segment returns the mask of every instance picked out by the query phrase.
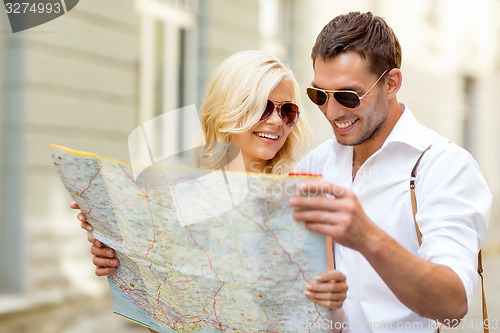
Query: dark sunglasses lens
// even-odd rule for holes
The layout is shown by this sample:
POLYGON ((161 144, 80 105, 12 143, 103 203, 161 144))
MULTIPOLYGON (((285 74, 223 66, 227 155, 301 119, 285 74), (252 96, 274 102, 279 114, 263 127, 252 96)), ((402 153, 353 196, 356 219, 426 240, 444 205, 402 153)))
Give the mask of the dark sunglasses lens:
POLYGON ((298 107, 296 104, 290 103, 286 103, 282 105, 281 106, 281 117, 283 121, 286 125, 290 127, 294 125, 298 119, 299 116, 298 107))
POLYGON ((267 119, 272 115, 274 111, 274 107, 275 107, 273 102, 269 100, 268 99, 266 107, 260 119, 260 121, 266 120, 267 119))
POLYGON ((333 95, 337 102, 345 107, 350 108, 355 108, 359 106, 360 102, 359 98, 355 93, 345 91, 347 92, 335 92, 333 95))
POLYGON ((327 94, 322 91, 312 88, 308 88, 307 90, 307 94, 312 102, 319 106, 321 106, 325 104, 327 100, 327 94))

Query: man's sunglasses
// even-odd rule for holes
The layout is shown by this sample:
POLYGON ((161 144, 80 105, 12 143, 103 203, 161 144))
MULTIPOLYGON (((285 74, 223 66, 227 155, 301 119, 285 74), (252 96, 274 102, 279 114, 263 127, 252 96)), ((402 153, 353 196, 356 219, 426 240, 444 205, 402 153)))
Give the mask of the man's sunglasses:
POLYGON ((278 114, 282 121, 286 126, 291 127, 297 122, 300 113, 297 105, 291 102, 278 103, 268 100, 266 107, 259 121, 264 121, 270 118, 274 112, 277 107, 278 114))
POLYGON ((329 96, 332 95, 337 102, 341 105, 347 108, 356 108, 360 106, 361 101, 376 85, 385 74, 389 70, 385 70, 376 81, 366 92, 366 93, 360 96, 356 92, 348 90, 325 90, 313 87, 307 88, 307 94, 312 102, 319 106, 325 105, 328 101, 329 96))

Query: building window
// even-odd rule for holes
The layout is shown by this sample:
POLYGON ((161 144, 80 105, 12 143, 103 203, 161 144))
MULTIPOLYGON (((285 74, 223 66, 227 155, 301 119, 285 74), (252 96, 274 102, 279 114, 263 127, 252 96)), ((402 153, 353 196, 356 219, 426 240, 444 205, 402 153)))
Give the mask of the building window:
MULTIPOLYGON (((140 49, 139 64, 139 112, 138 123, 141 125, 167 113, 195 103, 197 99, 198 76, 197 69, 197 20, 198 0, 137 0, 136 5, 140 18, 140 26, 139 45, 140 49)), ((186 141, 184 133, 193 133, 193 128, 199 128, 199 121, 197 115, 186 115, 184 111, 176 111, 168 115, 168 121, 157 121, 154 125, 149 127, 150 131, 143 130, 142 135, 147 138, 152 164, 158 162, 158 158, 163 157, 171 152, 183 152, 191 143, 186 141), (198 126, 192 126, 196 121, 198 126)))
POLYGON ((439 0, 428 0, 427 4, 427 8, 425 16, 426 22, 433 28, 438 28, 440 24, 440 16, 439 16, 442 12, 440 11, 441 5, 439 0))
POLYGON ((476 131, 477 127, 476 120, 478 116, 477 111, 477 83, 475 79, 469 76, 463 78, 464 100, 463 137, 463 144, 464 148, 474 155, 475 151, 477 134, 476 131))
POLYGON ((260 11, 259 15, 261 40, 261 49, 272 54, 281 59, 287 59, 290 53, 288 48, 292 46, 292 9, 293 7, 290 0, 260 0, 260 11))

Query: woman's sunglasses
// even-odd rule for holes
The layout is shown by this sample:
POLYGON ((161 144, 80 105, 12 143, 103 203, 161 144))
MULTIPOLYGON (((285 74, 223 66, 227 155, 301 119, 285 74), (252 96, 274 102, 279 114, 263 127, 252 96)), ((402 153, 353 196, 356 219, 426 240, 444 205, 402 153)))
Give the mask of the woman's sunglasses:
POLYGON ((300 113, 297 105, 291 102, 278 103, 268 100, 266 107, 259 121, 264 121, 270 118, 276 109, 278 110, 278 114, 282 121, 286 126, 291 127, 297 122, 300 113))
POLYGON ((307 94, 312 102, 319 106, 325 105, 328 101, 329 96, 332 95, 335 100, 341 105, 347 108, 356 108, 360 106, 361 101, 376 85, 388 70, 385 70, 380 76, 377 80, 366 92, 366 93, 360 96, 356 92, 347 90, 325 90, 313 87, 307 88, 307 94))

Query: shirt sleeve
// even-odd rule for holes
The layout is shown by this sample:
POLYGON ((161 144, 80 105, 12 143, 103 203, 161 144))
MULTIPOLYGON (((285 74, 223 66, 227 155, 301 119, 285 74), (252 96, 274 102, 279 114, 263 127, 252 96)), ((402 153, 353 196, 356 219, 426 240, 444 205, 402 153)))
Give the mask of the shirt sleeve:
POLYGON ((477 268, 477 255, 486 234, 492 200, 492 195, 478 166, 470 154, 463 149, 451 143, 446 143, 444 147, 439 145, 431 148, 422 161, 417 174, 416 185, 417 204, 418 208, 416 218, 422 234, 422 244, 418 253, 420 257, 431 262, 448 266, 459 276, 466 292, 468 308, 470 304, 473 292, 478 279, 477 268))

